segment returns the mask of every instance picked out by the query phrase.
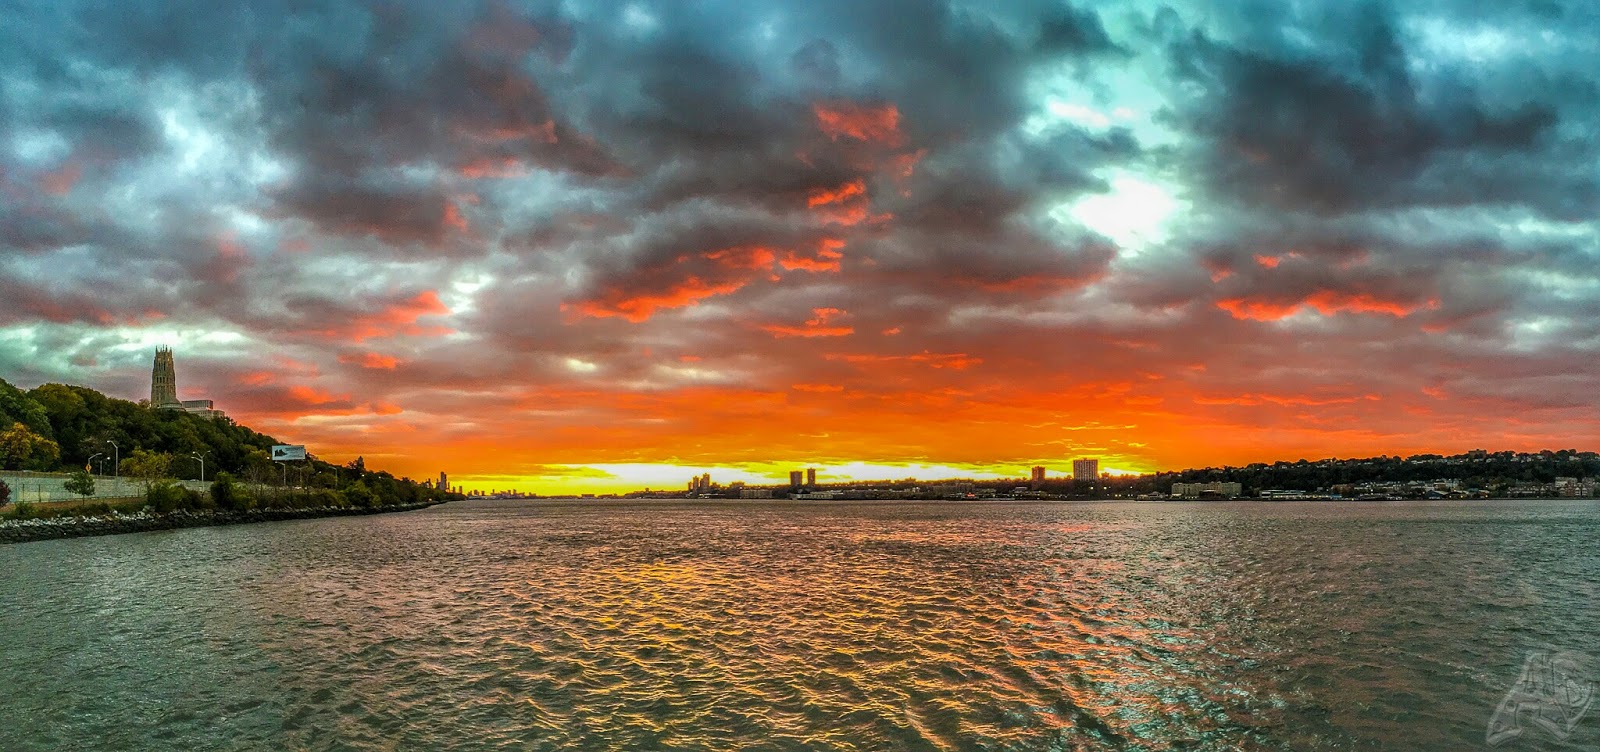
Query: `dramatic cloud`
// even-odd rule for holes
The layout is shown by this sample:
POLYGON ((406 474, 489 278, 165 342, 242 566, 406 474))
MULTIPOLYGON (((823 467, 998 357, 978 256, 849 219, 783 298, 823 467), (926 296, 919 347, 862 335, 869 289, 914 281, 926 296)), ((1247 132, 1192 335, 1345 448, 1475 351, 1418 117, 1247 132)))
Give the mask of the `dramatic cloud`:
POLYGON ((237 418, 336 459, 357 455, 404 473, 568 490, 630 487, 712 467, 780 478, 790 464, 869 468, 940 465, 950 472, 1013 473, 1086 455, 1123 470, 1336 455, 1584 445, 1600 438, 1592 363, 1600 348, 1600 85, 1600 14, 1579 0, 1486 6, 1461 0, 1271 3, 884 0, 652 2, 612 1, 121 3, 23 0, 0 23, 0 376, 24 385, 69 380, 132 398, 144 393, 153 346, 175 346, 184 397, 208 396, 237 418))

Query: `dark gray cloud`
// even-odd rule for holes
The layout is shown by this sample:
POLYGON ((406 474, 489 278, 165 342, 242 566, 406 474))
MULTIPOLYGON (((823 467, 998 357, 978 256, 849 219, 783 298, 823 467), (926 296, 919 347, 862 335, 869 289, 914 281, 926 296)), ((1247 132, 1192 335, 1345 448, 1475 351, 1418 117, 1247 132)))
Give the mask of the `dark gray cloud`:
POLYGON ((384 415, 395 402, 461 404, 456 389, 507 410, 532 398, 718 388, 882 399, 902 388, 1005 407, 994 384, 1055 396, 1074 378, 1084 399, 1135 399, 1138 410, 1290 411, 1306 405, 1261 394, 1355 395, 1326 409, 1354 416, 1373 394, 1412 394, 1416 412, 1468 433, 1472 400, 1520 400, 1586 426, 1575 396, 1595 384, 1582 374, 1551 382, 1599 348, 1596 208, 1600 208, 1599 12, 1589 2, 1247 3, 890 2, 304 2, 17 2, 0 25, 0 372, 125 384, 133 357, 93 357, 92 349, 206 336, 218 359, 272 353, 262 375, 218 369, 217 387, 269 414, 384 415))

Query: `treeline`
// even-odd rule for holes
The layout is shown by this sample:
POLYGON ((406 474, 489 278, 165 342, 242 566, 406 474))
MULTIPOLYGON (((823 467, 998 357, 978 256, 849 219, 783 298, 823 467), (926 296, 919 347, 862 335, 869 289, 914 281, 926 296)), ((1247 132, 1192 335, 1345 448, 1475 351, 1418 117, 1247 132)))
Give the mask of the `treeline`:
POLYGON ((1193 469, 1144 477, 1156 481, 1150 485, 1169 491, 1172 483, 1187 482, 1236 481, 1248 490, 1289 489, 1313 491, 1366 483, 1421 482, 1443 479, 1460 480, 1465 487, 1492 490, 1506 489, 1521 484, 1551 484, 1559 477, 1586 478, 1600 477, 1600 454, 1564 449, 1528 454, 1505 452, 1450 456, 1432 455, 1394 456, 1314 462, 1305 460, 1234 467, 1193 469))
POLYGON ((208 418, 171 410, 150 410, 146 405, 113 398, 84 387, 49 383, 25 392, 0 379, 0 469, 73 473, 67 489, 85 496, 93 495, 93 476, 85 469, 143 479, 148 503, 160 512, 180 508, 244 509, 340 506, 372 507, 461 498, 409 479, 367 469, 362 458, 341 466, 310 457, 304 462, 276 463, 269 456, 272 445, 284 443, 225 418, 208 418), (203 469, 207 480, 215 480, 204 495, 170 481, 199 479, 203 469))

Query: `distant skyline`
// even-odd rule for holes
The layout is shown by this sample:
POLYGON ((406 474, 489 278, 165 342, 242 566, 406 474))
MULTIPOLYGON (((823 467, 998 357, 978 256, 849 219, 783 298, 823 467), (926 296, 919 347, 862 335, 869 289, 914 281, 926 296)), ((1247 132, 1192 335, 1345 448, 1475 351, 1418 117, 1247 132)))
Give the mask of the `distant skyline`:
POLYGON ((1301 458, 1594 446, 1600 438, 1600 328, 1600 87, 1600 7, 1588 2, 1062 2, 622 1, 105 3, 21 0, 0 28, 0 376, 25 388, 52 381, 84 384, 130 400, 147 396, 155 347, 175 348, 180 400, 209 398, 236 420, 338 462, 355 458, 415 479, 446 472, 462 487, 575 493, 675 487, 709 469, 717 481, 782 483, 791 469, 817 466, 825 478, 1025 478, 1036 464, 1064 476, 1079 457, 1125 472, 1301 458))

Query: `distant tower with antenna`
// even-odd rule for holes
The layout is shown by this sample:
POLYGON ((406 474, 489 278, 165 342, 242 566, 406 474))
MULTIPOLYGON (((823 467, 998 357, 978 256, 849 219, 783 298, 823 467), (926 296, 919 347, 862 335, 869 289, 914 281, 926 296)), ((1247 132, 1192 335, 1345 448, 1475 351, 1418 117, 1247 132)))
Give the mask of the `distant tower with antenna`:
POLYGON ((183 404, 178 400, 177 393, 174 361, 171 348, 167 347, 157 347, 152 374, 150 406, 157 409, 183 409, 183 404))
POLYGON ((209 399, 189 400, 178 400, 173 352, 171 348, 157 346, 152 372, 150 408, 157 410, 175 410, 212 419, 225 417, 225 413, 215 409, 213 401, 209 399))

